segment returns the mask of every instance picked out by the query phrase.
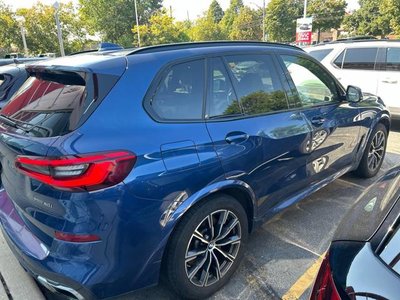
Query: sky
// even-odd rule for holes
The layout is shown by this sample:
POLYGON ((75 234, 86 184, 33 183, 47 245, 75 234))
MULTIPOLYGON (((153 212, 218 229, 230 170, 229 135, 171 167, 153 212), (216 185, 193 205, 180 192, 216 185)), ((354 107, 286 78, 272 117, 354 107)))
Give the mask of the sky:
MULTIPOLYGON (((186 20, 189 12, 189 18, 193 20, 202 14, 208 7, 212 0, 164 0, 164 6, 168 8, 168 10, 171 5, 174 18, 180 20, 186 20)), ((5 0, 4 2, 9 5, 15 9, 25 7, 32 7, 39 0, 5 0)), ((244 0, 244 3, 254 8, 262 6, 264 0, 244 0)), ((358 0, 347 0, 349 10, 356 9, 358 6, 358 0)), ((218 0, 224 11, 229 5, 230 0, 218 0)), ((56 0, 40 0, 40 2, 47 4, 53 4, 56 0)), ((69 0, 57 0, 60 2, 69 2, 69 0)), ((74 2, 78 2, 78 0, 71 0, 74 2)), ((267 4, 270 0, 265 0, 267 4)))

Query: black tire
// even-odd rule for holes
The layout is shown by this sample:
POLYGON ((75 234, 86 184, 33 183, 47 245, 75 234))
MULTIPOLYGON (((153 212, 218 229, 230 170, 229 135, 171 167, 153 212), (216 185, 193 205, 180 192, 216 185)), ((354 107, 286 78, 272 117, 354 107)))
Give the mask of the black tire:
POLYGON ((185 214, 175 230, 169 242, 166 252, 164 268, 166 277, 169 284, 178 295, 185 298, 194 299, 202 299, 212 295, 227 283, 238 267, 243 254, 244 247, 248 236, 248 220, 246 212, 240 203, 232 197, 227 195, 220 195, 210 198, 192 208, 185 214), (189 277, 204 260, 204 267, 210 266, 208 270, 201 268, 190 279, 189 277), (187 259, 187 253, 201 252, 205 250, 204 253, 187 259), (230 232, 224 238, 223 235, 228 231, 227 229, 235 223, 235 216, 239 225, 235 225, 230 232), (209 221, 209 215, 212 221, 214 234, 212 234, 210 226, 206 227, 209 221), (221 243, 237 239, 233 244, 221 246, 221 243), (197 229, 203 242, 193 235, 197 229), (229 259, 233 258, 232 262, 222 255, 222 253, 229 254, 229 259), (222 222, 225 226, 219 226, 222 222), (204 243, 205 239, 209 244, 204 243), (237 242, 239 236, 239 245, 237 242), (207 277, 203 274, 209 274, 207 277), (210 236, 214 235, 214 239, 210 236))
POLYGON ((387 137, 388 135, 386 127, 382 124, 378 123, 371 135, 367 143, 363 156, 357 169, 355 172, 359 177, 366 178, 370 178, 375 176, 379 171, 383 162, 385 156, 387 143, 387 137), (381 138, 378 137, 382 137, 382 142, 380 145, 376 145, 377 141, 381 138), (376 161, 371 163, 371 159, 376 161))

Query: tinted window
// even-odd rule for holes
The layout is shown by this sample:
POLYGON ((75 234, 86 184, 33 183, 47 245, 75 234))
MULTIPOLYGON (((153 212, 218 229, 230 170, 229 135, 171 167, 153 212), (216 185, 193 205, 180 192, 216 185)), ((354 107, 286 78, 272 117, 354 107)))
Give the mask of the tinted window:
POLYGON ((337 66, 337 67, 342 68, 343 60, 345 51, 342 51, 339 56, 335 59, 333 63, 337 66))
POLYGON ((328 54, 332 52, 333 49, 325 49, 321 50, 314 50, 309 52, 309 56, 310 55, 319 61, 322 61, 328 54))
POLYGON ((214 58, 209 60, 210 70, 210 84, 208 104, 208 116, 211 118, 216 116, 233 115, 241 114, 241 110, 230 79, 225 66, 221 58, 214 58))
POLYGON ((18 123, 19 127, 18 133, 42 137, 62 135, 76 128, 97 106, 113 86, 118 78, 114 76, 97 74, 65 72, 61 71, 57 73, 45 72, 32 74, 17 92, 13 96, 8 104, 2 109, 1 113, 11 118, 18 123))
POLYGON ((302 57, 290 56, 281 56, 294 83, 297 89, 302 106, 312 106, 337 101, 339 97, 337 93, 336 85, 332 77, 322 68, 316 63, 302 57))
POLYGON ((171 67, 165 74, 162 79, 154 96, 150 101, 150 105, 158 118, 165 120, 193 120, 202 118, 203 97, 204 85, 204 60, 197 60, 194 61, 178 64, 171 67))
POLYGON ((281 85, 280 80, 273 64, 271 57, 267 55, 241 55, 237 56, 230 56, 226 57, 228 67, 232 73, 235 88, 238 95, 240 104, 246 114, 253 115, 288 109, 288 105, 285 93, 281 85))
POLYGON ((346 50, 345 56, 343 64, 343 69, 355 69, 370 70, 374 70, 376 58, 377 56, 378 48, 352 48, 346 50))
POLYGON ((395 71, 400 71, 400 48, 389 48, 387 49, 386 62, 386 70, 395 71))

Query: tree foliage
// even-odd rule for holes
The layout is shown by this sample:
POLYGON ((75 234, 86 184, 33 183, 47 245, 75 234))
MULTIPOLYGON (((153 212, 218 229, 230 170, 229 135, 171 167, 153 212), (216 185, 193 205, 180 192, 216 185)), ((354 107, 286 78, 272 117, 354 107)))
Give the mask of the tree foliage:
POLYGON ((228 39, 224 32, 220 23, 215 23, 213 18, 207 14, 205 16, 198 18, 195 22, 193 27, 191 28, 190 33, 191 40, 196 41, 206 41, 219 40, 223 40, 228 39))
MULTIPOLYGON (((134 0, 78 0, 81 6, 80 10, 81 16, 88 24, 93 31, 99 33, 104 41, 107 41, 117 43, 123 46, 132 46, 133 38, 134 38, 131 30, 136 22, 134 0)), ((161 9, 162 5, 162 0, 141 0, 137 2, 138 17, 140 25, 147 24, 153 14, 161 9)))
POLYGON ((302 0, 271 0, 267 6, 266 15, 266 27, 269 38, 271 41, 286 42, 292 41, 295 39, 296 31, 296 19, 302 16, 302 13, 304 5, 302 0))
POLYGON ((390 21, 390 15, 381 13, 388 7, 385 8, 385 4, 387 4, 387 1, 377 0, 359 0, 360 8, 350 15, 346 17, 344 22, 345 28, 351 33, 349 34, 365 35, 384 36, 392 32, 390 21))
MULTIPOLYGON (((148 24, 139 26, 139 30, 141 39, 141 45, 145 46, 146 45, 163 44, 181 42, 189 41, 189 37, 185 28, 185 22, 174 22, 174 19, 167 14, 165 10, 163 10, 150 17, 148 24)), ((132 29, 132 31, 135 35, 135 43, 138 42, 136 33, 138 28, 135 25, 132 29)))
POLYGON ((217 0, 213 0, 211 3, 207 12, 207 16, 212 18, 214 22, 215 23, 219 23, 222 19, 224 15, 224 12, 217 0))
POLYGON ((8 53, 13 45, 17 46, 18 48, 22 48, 22 40, 20 28, 15 18, 15 15, 8 6, 3 3, 5 2, 0 1, 0 29, 1 27, 0 34, 0 48, 4 49, 8 53))
POLYGON ((238 16, 234 19, 229 37, 234 40, 262 40, 262 10, 254 10, 246 6, 240 10, 240 11, 238 16))
MULTIPOLYGON (((25 18, 24 26, 26 30, 26 38, 28 47, 31 52, 36 54, 49 52, 60 53, 55 20, 55 9, 50 5, 38 4, 29 9, 18 9, 17 14, 25 18)), ((83 28, 85 27, 78 15, 76 9, 72 3, 65 4, 60 4, 59 17, 62 27, 63 39, 65 51, 66 53, 70 53, 80 51, 84 49, 85 45, 88 41, 87 36, 87 31, 83 28)))
POLYGON ((227 36, 228 36, 232 29, 233 24, 236 17, 239 15, 240 11, 244 6, 243 1, 241 0, 232 0, 230 1, 230 5, 228 8, 225 12, 224 16, 221 21, 221 25, 223 30, 227 36))
POLYGON ((345 15, 345 11, 347 4, 345 0, 310 0, 308 8, 308 15, 311 15, 313 18, 313 29, 316 29, 320 31, 324 31, 332 29, 337 29, 340 27, 345 15))

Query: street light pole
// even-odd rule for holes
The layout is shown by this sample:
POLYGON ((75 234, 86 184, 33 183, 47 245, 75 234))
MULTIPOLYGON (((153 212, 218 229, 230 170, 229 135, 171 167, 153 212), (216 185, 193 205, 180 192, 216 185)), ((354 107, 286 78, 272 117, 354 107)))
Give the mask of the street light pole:
POLYGON ((61 56, 65 56, 65 54, 63 42, 62 35, 62 31, 59 18, 59 3, 56 1, 53 6, 54 7, 56 11, 55 13, 55 17, 57 28, 57 32, 60 49, 61 56))
POLYGON ((137 2, 138 1, 134 0, 135 11, 136 21, 137 32, 138 38, 138 45, 140 48, 141 44, 140 37, 139 22, 138 17, 137 6, 137 2))
POLYGON ((261 40, 265 41, 265 0, 263 0, 263 19, 262 24, 263 28, 262 33, 263 31, 263 39, 261 40))
POLYGON ((21 33, 24 49, 24 54, 26 58, 28 55, 28 49, 26 40, 24 24, 25 20, 26 19, 22 16, 18 16, 16 17, 18 24, 19 22, 21 33))
POLYGON ((307 0, 304 0, 304 9, 303 18, 306 18, 307 16, 307 0))

